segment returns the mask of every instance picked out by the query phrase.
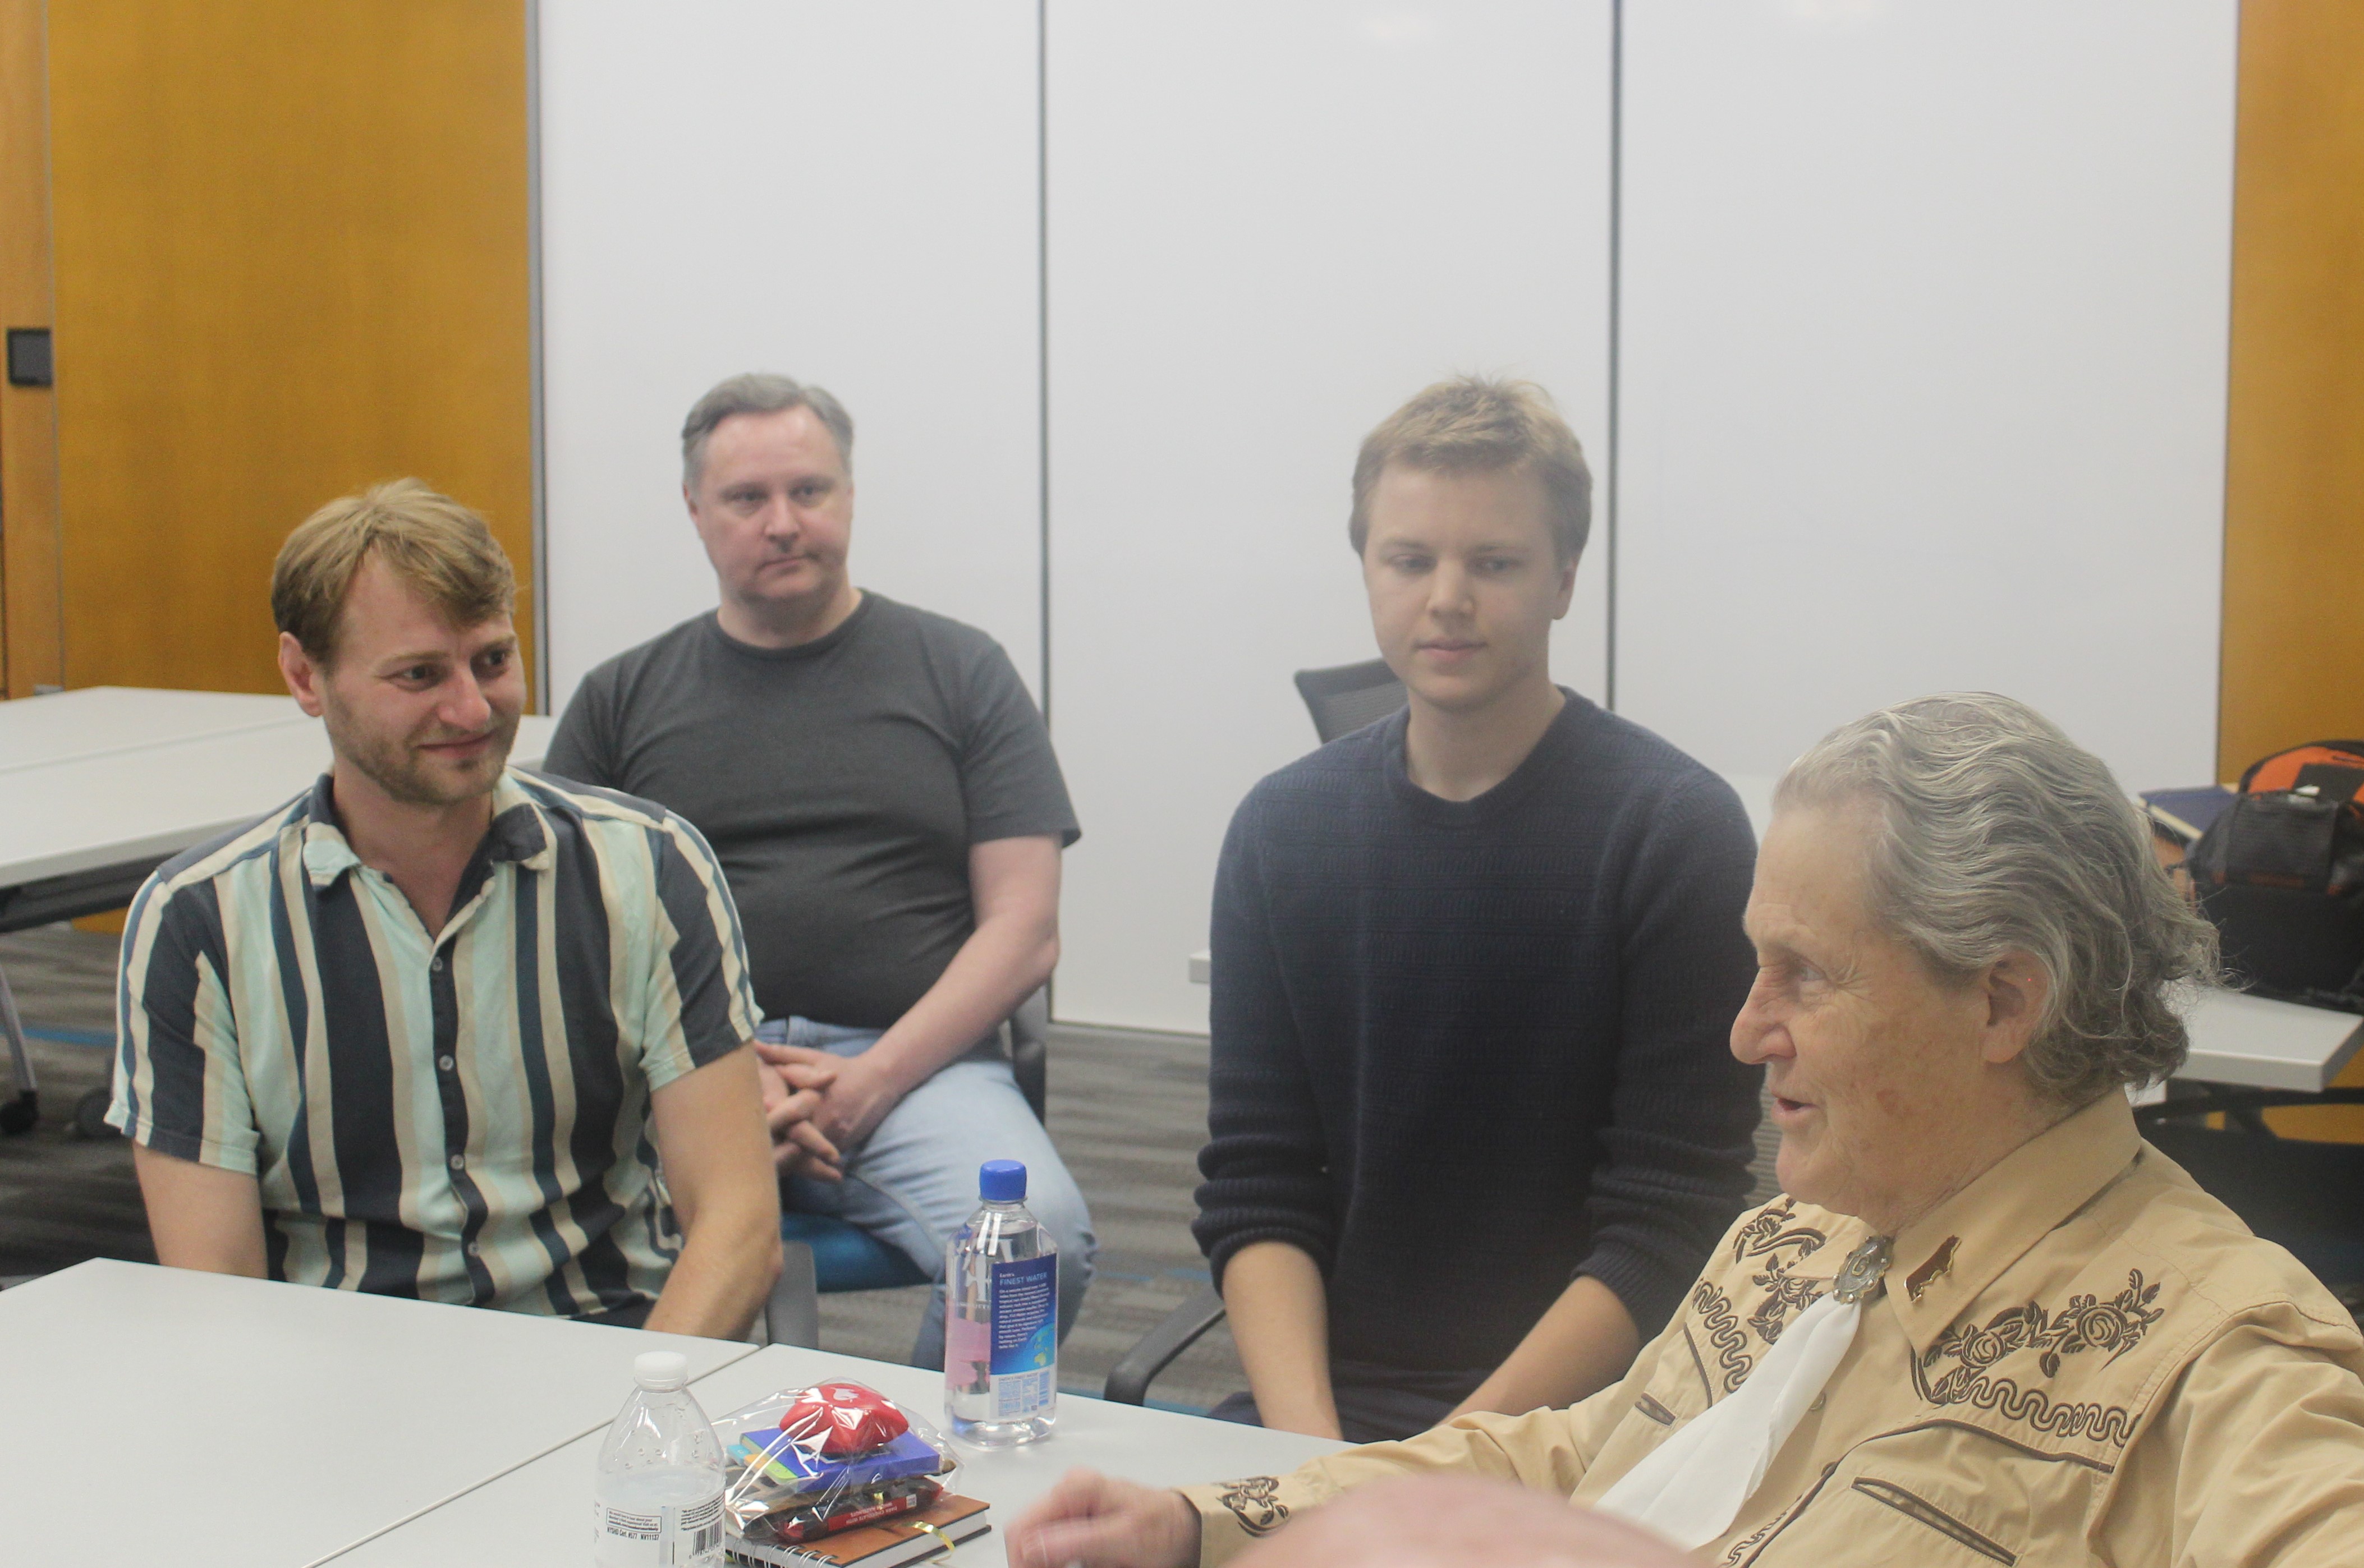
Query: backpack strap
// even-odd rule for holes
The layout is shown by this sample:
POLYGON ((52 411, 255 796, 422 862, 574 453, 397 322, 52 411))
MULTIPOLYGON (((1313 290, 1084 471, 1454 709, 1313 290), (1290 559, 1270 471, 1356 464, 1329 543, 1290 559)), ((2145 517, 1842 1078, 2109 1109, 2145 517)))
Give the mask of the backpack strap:
POLYGON ((2314 741, 2271 754, 2251 764, 2242 774, 2239 787, 2243 794, 2292 792, 2314 785, 2320 797, 2344 804, 2351 803, 2364 781, 2364 740, 2332 740, 2314 741))

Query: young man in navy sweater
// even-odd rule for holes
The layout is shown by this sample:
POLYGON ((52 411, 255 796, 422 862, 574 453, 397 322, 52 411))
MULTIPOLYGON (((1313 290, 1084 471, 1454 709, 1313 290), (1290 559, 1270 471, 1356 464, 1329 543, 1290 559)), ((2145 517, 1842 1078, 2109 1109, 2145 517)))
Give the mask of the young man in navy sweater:
POLYGON ((1211 1099, 1196 1233, 1214 1269, 1251 1387, 1215 1413, 1310 1434, 1368 1440, 1409 1435, 1462 1409, 1515 1412, 1572 1403, 1615 1380, 1667 1318, 1746 1195, 1758 1077, 1727 1051, 1728 1030, 1755 974, 1740 920, 1753 874, 1754 836, 1731 788, 1669 744, 1551 682, 1550 626, 1567 613, 1589 524, 1590 480, 1576 439, 1535 386, 1467 377, 1430 387, 1371 433, 1356 463, 1351 526, 1382 654, 1408 688, 1409 707, 1262 780, 1237 811, 1223 850, 1214 898, 1211 1099))

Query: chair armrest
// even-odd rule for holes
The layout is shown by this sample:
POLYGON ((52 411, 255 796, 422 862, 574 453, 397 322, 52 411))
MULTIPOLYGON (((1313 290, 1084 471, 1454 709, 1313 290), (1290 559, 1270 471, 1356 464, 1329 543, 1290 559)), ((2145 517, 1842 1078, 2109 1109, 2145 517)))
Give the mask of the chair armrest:
POLYGON ((1039 1121, 1044 1121, 1047 1086, 1047 1034, 1049 1012, 1047 987, 1043 987, 1022 1001, 1008 1021, 1009 1051, 1013 1075, 1021 1093, 1039 1121))
POLYGON ((1176 1308, 1130 1350, 1107 1376, 1102 1398, 1136 1407, 1143 1403, 1149 1385, 1157 1374, 1227 1315, 1222 1298, 1211 1288, 1205 1288, 1176 1308))
POLYGON ((810 1245, 800 1241, 783 1241, 783 1267, 768 1296, 762 1325, 764 1344, 819 1349, 820 1321, 815 1259, 810 1245))

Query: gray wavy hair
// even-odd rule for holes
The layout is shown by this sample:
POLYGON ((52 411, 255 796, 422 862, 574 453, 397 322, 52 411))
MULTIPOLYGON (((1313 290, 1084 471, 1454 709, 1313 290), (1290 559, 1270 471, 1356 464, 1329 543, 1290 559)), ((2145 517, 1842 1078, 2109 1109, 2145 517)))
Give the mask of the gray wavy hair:
POLYGON ((708 439, 724 420, 734 416, 780 413, 798 406, 809 407, 833 438, 846 473, 851 475, 853 428, 851 417, 841 402, 826 390, 775 373, 747 373, 725 379, 702 396, 686 416, 681 434, 685 484, 694 491, 698 482, 708 439))
POLYGON ((2076 1106, 2111 1088, 2158 1080, 2182 1063, 2189 1043, 2179 1004, 2218 979, 2216 930, 2183 897, 2157 862, 2143 818, 2104 764, 2024 703, 1988 693, 1954 693, 1928 696, 1868 715, 1835 730, 1793 764, 1776 788, 1775 806, 1871 805, 1879 818, 1868 858, 1875 917, 1945 980, 1963 981, 2015 949, 2032 954, 2050 979, 2048 1001, 2024 1060, 2037 1089, 2076 1106))

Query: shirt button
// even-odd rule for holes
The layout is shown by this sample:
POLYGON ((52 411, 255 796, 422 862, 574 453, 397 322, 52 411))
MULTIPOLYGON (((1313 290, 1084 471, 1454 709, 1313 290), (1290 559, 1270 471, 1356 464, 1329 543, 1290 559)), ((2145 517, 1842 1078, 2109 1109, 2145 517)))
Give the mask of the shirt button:
POLYGON ((466 1245, 465 1251, 469 1256, 474 1257, 481 1256, 481 1246, 477 1241, 470 1240, 466 1245))
POLYGON ((443 958, 439 954, 431 960, 430 968, 433 972, 440 973, 444 966, 443 958))
POLYGON ((447 1072, 452 1071, 456 1066, 455 1057, 450 1054, 446 1054, 438 1057, 438 1065, 440 1070, 447 1072))
POLYGON ((464 1157, 457 1152, 450 1155, 448 1162, 451 1169, 454 1171, 461 1171, 464 1166, 464 1157))

